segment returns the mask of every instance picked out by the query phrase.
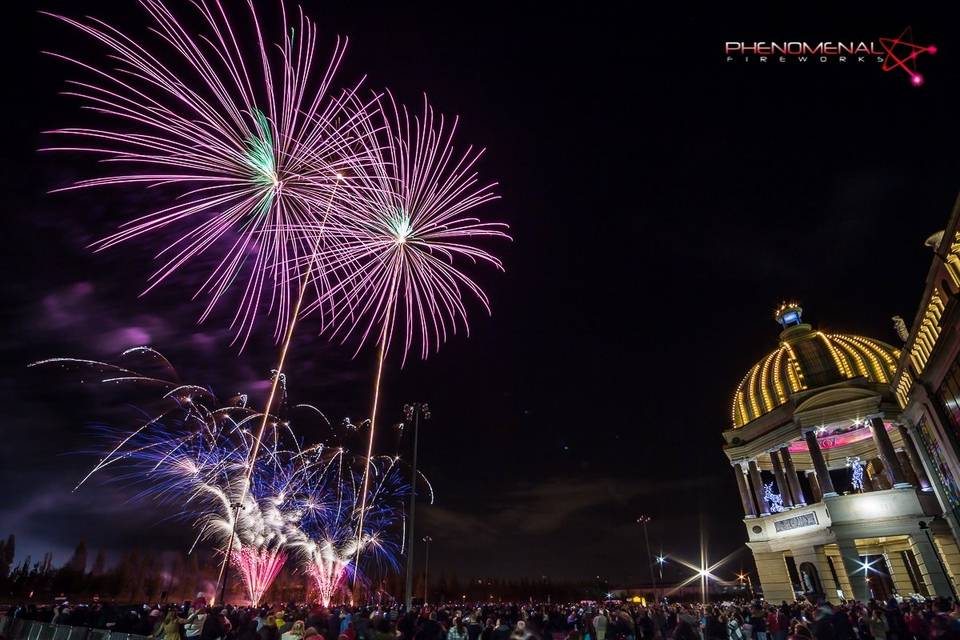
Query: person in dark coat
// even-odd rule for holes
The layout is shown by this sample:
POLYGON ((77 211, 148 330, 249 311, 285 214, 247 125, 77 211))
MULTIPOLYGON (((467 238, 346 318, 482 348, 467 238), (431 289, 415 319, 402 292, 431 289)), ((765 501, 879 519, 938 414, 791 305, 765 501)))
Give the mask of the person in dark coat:
POLYGON ((836 640, 855 640, 856 635, 848 613, 839 607, 831 616, 831 622, 836 640))
POLYGON ((201 629, 200 640, 219 640, 225 638, 228 631, 227 624, 221 609, 215 607, 209 611, 201 629))
MULTIPOLYGON (((443 628, 437 620, 436 612, 431 611, 427 617, 422 618, 414 636, 414 640, 444 640, 446 634, 443 628)), ((507 638, 509 638, 509 629, 507 633, 507 638)))

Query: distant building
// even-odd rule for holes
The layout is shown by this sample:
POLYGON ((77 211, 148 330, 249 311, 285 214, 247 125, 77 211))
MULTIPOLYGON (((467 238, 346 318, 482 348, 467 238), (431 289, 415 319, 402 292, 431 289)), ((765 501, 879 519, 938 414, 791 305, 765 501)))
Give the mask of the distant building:
POLYGON ((878 340, 857 335, 824 333, 803 321, 800 305, 787 303, 774 312, 781 329, 777 347, 746 372, 733 397, 729 428, 723 432, 725 453, 731 461, 741 497, 749 547, 753 552, 761 588, 768 601, 792 600, 798 595, 829 600, 885 598, 894 593, 951 596, 955 576, 960 574, 960 550, 956 545, 949 494, 930 456, 926 442, 917 438, 916 418, 905 403, 912 380, 900 389, 901 364, 910 354, 878 340))
MULTIPOLYGON (((656 585, 621 587, 612 588, 609 593, 610 598, 637 604, 651 604, 664 601, 673 602, 700 602, 703 596, 699 580, 679 587, 660 584, 656 585)), ((749 598, 750 591, 746 584, 726 584, 711 580, 707 584, 707 599, 711 601, 734 600, 749 598)))

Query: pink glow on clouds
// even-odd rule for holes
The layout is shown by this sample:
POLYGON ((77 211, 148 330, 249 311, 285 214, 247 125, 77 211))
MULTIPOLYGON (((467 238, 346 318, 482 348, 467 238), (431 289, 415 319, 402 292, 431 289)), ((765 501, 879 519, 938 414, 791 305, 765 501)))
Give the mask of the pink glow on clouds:
POLYGON ((152 342, 150 333, 146 329, 136 326, 130 326, 114 331, 111 337, 106 340, 122 347, 129 347, 148 344, 152 342))

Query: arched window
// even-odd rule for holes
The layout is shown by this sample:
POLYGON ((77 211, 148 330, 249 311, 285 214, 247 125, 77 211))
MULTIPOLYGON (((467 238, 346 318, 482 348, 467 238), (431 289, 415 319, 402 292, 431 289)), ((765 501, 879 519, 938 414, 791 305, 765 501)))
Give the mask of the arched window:
POLYGON ((806 595, 814 595, 818 596, 823 595, 823 592, 817 569, 812 563, 806 562, 800 564, 799 569, 803 590, 806 595))

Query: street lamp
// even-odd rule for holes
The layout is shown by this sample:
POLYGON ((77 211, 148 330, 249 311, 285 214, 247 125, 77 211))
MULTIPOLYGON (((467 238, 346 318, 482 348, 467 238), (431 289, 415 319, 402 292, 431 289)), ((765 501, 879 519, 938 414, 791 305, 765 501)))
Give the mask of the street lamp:
POLYGON ((237 502, 230 505, 230 508, 234 510, 234 517, 233 528, 227 550, 226 555, 228 561, 225 562, 222 574, 222 581, 220 585, 219 603, 222 605, 225 604, 225 598, 229 576, 230 560, 232 555, 234 538, 236 537, 236 526, 239 519, 240 512, 244 507, 241 502, 237 502))
POLYGON ((426 605, 428 600, 429 570, 429 547, 433 539, 428 535, 423 538, 425 545, 425 560, 424 583, 424 605, 426 605))
POLYGON ((666 561, 667 561, 667 557, 663 553, 661 548, 661 552, 657 555, 655 559, 658 566, 658 578, 661 583, 663 580, 663 567, 666 561))
POLYGON ((741 587, 742 588, 746 588, 748 595, 751 600, 753 599, 752 581, 749 574, 741 571, 741 572, 737 574, 737 580, 741 587))
POLYGON ((414 556, 414 533, 417 479, 418 471, 417 467, 419 422, 421 417, 425 420, 430 419, 431 415, 429 407, 425 402, 407 403, 403 408, 406 421, 413 421, 413 446, 410 491, 410 503, 407 527, 408 531, 408 539, 406 543, 407 553, 405 583, 405 610, 409 611, 412 605, 413 591, 414 556))
POLYGON ((649 573, 650 581, 654 588, 654 592, 656 595, 657 583, 653 568, 653 561, 650 548, 647 525, 652 519, 649 515, 642 515, 637 518, 636 522, 642 525, 643 529, 649 573))

